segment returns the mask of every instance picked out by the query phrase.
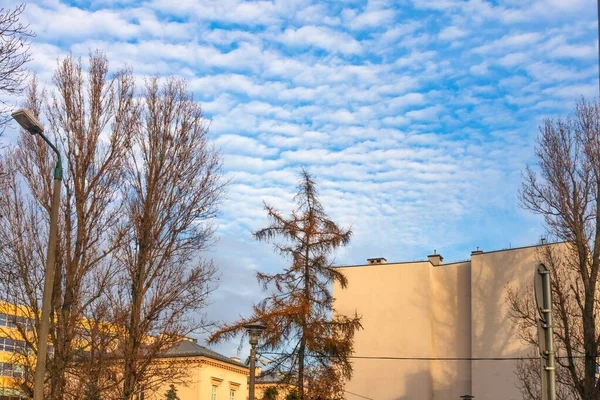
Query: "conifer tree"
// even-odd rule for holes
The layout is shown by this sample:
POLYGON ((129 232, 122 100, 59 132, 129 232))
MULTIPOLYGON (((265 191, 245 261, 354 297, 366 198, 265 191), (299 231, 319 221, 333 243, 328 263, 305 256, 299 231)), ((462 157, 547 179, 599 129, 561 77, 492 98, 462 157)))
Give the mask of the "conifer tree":
MULTIPOLYGON (((272 369, 285 374, 297 385, 300 398, 312 398, 310 382, 320 375, 319 371, 334 371, 338 381, 351 377, 352 367, 348 357, 352 354, 354 333, 361 327, 358 315, 346 316, 337 314, 333 308, 332 284, 337 283, 344 289, 348 283, 346 277, 333 266, 333 261, 329 256, 336 249, 349 243, 352 233, 351 228, 342 228, 329 218, 320 202, 316 184, 310 174, 303 168, 297 194, 294 198, 296 207, 287 218, 270 205, 264 204, 270 221, 269 226, 254 233, 256 240, 273 243, 274 250, 292 262, 283 271, 271 274, 257 271, 257 278, 264 291, 273 290, 263 301, 253 306, 253 314, 234 323, 222 325, 210 338, 210 342, 218 342, 244 332, 244 324, 261 321, 267 328, 262 335, 258 350, 273 360, 272 369)), ((340 398, 340 393, 329 393, 325 398, 340 398)))
POLYGON ((180 400, 180 399, 177 394, 177 391, 174 385, 172 384, 171 383, 170 388, 165 394, 165 400, 180 400))

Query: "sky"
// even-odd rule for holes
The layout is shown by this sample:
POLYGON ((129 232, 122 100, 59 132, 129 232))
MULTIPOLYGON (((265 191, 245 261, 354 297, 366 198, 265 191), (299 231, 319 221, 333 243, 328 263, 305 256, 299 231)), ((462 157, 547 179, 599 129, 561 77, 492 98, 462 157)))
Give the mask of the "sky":
MULTIPOLYGON (((385 257, 389 262, 425 259, 435 249, 448 262, 468 259, 473 249, 495 250, 536 244, 545 233, 540 219, 519 207, 518 196, 522 172, 527 164, 535 164, 534 147, 539 124, 545 119, 569 115, 580 96, 591 99, 598 94, 597 3, 591 0, 419 0, 257 1, 225 0, 120 0, 78 1, 42 0, 29 2, 22 18, 37 35, 32 42, 30 70, 37 74, 42 84, 50 84, 57 61, 69 53, 85 59, 91 50, 101 49, 107 54, 113 71, 128 65, 140 77, 151 75, 183 77, 210 120, 210 138, 222 152, 224 176, 231 181, 217 222, 219 241, 208 254, 220 269, 220 285, 207 312, 211 320, 229 321, 249 313, 251 304, 264 296, 254 278, 254 270, 274 272, 289 262, 274 254, 268 244, 255 242, 250 233, 267 225, 263 200, 290 213, 301 167, 308 169, 318 183, 324 208, 337 223, 352 227, 354 235, 350 245, 335 254, 337 265, 364 264, 369 257, 385 257)), ((235 357, 239 341, 216 346, 216 350, 235 357)), ((1 7, 14 9, 15 1, 0 0, 1 7)), ((9 141, 14 134, 8 131, 2 140, 9 141)))

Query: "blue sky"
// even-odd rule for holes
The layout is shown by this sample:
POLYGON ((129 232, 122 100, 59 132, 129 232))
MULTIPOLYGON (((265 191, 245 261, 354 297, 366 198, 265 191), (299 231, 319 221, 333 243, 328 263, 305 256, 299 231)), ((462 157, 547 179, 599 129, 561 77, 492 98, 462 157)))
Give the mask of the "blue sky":
MULTIPOLYGON (((210 135, 223 154, 225 175, 232 180, 218 223, 220 240, 211 253, 221 270, 221 283, 208 314, 211 318, 229 320, 249 311, 249 304, 262 296, 253 278, 254 269, 273 270, 285 264, 267 245, 254 242, 250 232, 266 225, 263 200, 289 211, 301 165, 317 178, 326 210, 340 223, 353 226, 355 236, 349 247, 337 253, 338 264, 362 264, 370 257, 384 256, 390 261, 423 259, 435 249, 449 261, 465 260, 476 247, 491 250, 535 244, 544 231, 539 219, 518 208, 517 195, 523 168, 531 162, 537 126, 545 118, 568 115, 578 98, 598 95, 596 2, 591 0, 506 0, 324 1, 156 0, 72 1, 46 0, 29 3, 23 17, 37 34, 32 47, 34 60, 29 65, 43 83, 50 83, 56 60, 69 52, 85 58, 90 50, 104 49, 114 69, 129 64, 138 75, 176 75, 185 78, 211 121, 210 135)), ((223 345, 220 350, 233 356, 237 342, 223 345)), ((14 2, 0 1, 4 7, 14 7, 14 2)))

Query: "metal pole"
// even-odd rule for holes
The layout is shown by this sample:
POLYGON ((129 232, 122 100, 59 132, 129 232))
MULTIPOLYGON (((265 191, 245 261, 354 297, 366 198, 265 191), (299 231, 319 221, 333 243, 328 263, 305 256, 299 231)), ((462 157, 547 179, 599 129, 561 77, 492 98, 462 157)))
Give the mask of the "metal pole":
POLYGON ((58 216, 60 201, 60 195, 62 175, 62 168, 60 155, 57 150, 41 133, 40 135, 52 148, 56 152, 58 159, 54 173, 53 195, 51 202, 51 208, 49 238, 48 242, 47 257, 42 305, 42 311, 38 336, 36 367, 35 371, 34 386, 34 400, 43 400, 45 371, 47 354, 47 344, 49 333, 49 323, 51 303, 55 271, 55 263, 58 223, 58 216))
POLYGON ((543 303, 546 327, 546 334, 547 362, 546 366, 548 393, 548 400, 555 400, 555 358, 553 342, 553 330, 552 309, 551 294, 550 271, 546 269, 543 273, 542 276, 544 288, 543 293, 543 303))
POLYGON ((254 344, 251 345, 250 360, 250 372, 249 393, 249 400, 254 400, 255 396, 255 361, 256 357, 255 346, 254 344))

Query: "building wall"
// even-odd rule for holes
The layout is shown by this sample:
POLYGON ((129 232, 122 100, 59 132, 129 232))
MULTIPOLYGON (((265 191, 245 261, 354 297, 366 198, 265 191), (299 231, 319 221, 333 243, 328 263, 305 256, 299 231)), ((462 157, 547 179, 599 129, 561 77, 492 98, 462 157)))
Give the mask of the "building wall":
MULTIPOLYGON (((432 332, 433 346, 432 357, 447 358, 461 358, 468 357, 471 353, 471 297, 470 284, 471 262, 463 262, 437 266, 428 266, 432 279, 432 307, 430 324, 432 332)), ((461 395, 470 394, 471 386, 471 365, 469 361, 432 360, 430 368, 433 385, 433 399, 459 399, 461 395)))
POLYGON ((473 254, 470 261, 438 265, 429 261, 339 267, 348 279, 348 288, 344 290, 334 284, 335 309, 344 314, 358 312, 362 317, 363 330, 356 333, 355 356, 378 356, 432 358, 432 361, 416 360, 354 359, 354 377, 346 384, 347 399, 361 399, 357 395, 379 400, 436 400, 457 399, 468 393, 477 399, 496 400, 521 400, 515 373, 516 361, 478 360, 433 360, 437 358, 502 358, 534 355, 536 350, 522 343, 510 318, 507 300, 508 288, 524 291, 532 289, 533 273, 540 259, 537 246, 531 247, 473 254))
MULTIPOLYGON (((509 287, 521 291, 532 290, 534 271, 540 260, 537 247, 523 248, 472 255, 471 268, 472 294, 472 330, 471 337, 473 358, 505 357, 518 357, 536 354, 534 349, 523 344, 518 338, 516 328, 510 319, 506 293, 509 287)), ((520 400, 522 397, 518 389, 515 373, 516 361, 482 361, 472 361, 473 394, 476 398, 483 398, 493 400, 520 400), (495 388, 502 388, 502 390, 492 390, 495 388)))
POLYGON ((264 396, 265 392, 270 388, 275 388, 277 391, 277 400, 285 400, 289 393, 296 390, 295 386, 287 384, 267 383, 257 383, 255 386, 255 399, 261 400, 264 396))
MULTIPOLYGON (((20 381, 23 373, 23 365, 24 357, 33 357, 33 354, 27 355, 26 346, 20 333, 16 326, 18 324, 25 328, 25 332, 30 333, 33 325, 32 313, 26 308, 0 302, 0 399, 3 396, 15 396, 21 393, 18 387, 20 381)), ((28 359, 30 364, 32 359, 28 359)))
MULTIPOLYGON (((374 265, 339 268, 347 276, 349 283, 348 290, 340 290, 339 286, 334 286, 335 305, 338 312, 345 314, 353 314, 356 310, 362 317, 363 330, 357 332, 355 339, 356 354, 362 356, 383 356, 394 355, 406 357, 431 357, 433 345, 431 327, 431 278, 429 262, 416 262, 412 263, 374 265)), ((353 359, 354 373, 353 379, 346 385, 348 399, 359 399, 363 396, 379 400, 393 399, 404 400, 421 398, 426 399, 431 398, 433 388, 430 370, 430 361, 413 361, 353 359)))
MULTIPOLYGON (((194 358, 182 357, 180 362, 188 370, 188 378, 185 383, 174 384, 178 395, 182 400, 212 400, 212 386, 217 385, 216 396, 216 400, 230 400, 230 390, 235 390, 234 400, 246 400, 248 393, 247 377, 249 373, 247 369, 240 368, 223 362, 202 357, 194 358)), ((149 400, 162 400, 169 389, 170 384, 168 383, 159 388, 155 391, 145 393, 145 398, 149 400)))

